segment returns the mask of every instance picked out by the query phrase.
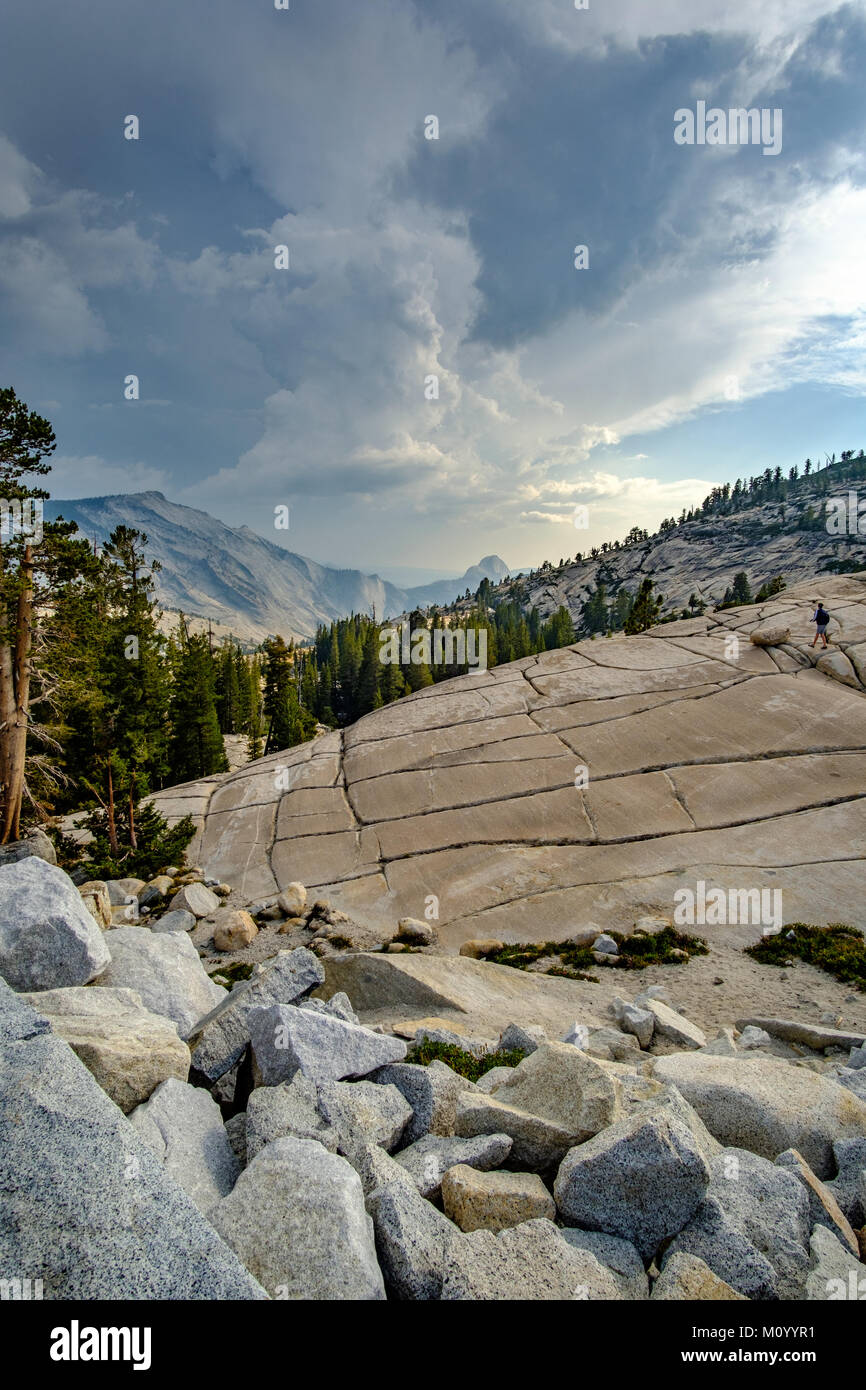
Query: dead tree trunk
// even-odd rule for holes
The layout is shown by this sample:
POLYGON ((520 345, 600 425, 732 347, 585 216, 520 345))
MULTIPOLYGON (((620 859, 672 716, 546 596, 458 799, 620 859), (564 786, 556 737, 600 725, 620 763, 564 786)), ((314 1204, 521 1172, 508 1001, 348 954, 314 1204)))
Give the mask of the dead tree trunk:
POLYGON ((24 550, 18 577, 18 594, 13 633, 5 634, 0 653, 0 777, 2 781, 2 821, 0 825, 0 845, 19 838, 21 813, 24 794, 31 669, 33 588, 33 563, 32 548, 28 545, 24 550))

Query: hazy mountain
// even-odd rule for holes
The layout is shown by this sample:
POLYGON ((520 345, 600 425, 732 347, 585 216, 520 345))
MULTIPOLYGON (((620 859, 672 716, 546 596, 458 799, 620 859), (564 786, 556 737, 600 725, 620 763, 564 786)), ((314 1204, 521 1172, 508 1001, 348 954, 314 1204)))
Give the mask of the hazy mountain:
POLYGON ((513 573, 500 557, 492 555, 485 557, 476 565, 469 568, 461 578, 448 579, 410 588, 404 591, 407 599, 402 608, 423 608, 430 605, 447 605, 464 594, 467 588, 474 594, 483 578, 487 577, 494 583, 499 583, 513 573))
POLYGON ((45 502, 45 517, 72 519, 87 538, 103 544, 117 525, 124 524, 147 533, 149 555, 163 565, 156 582, 163 606, 213 621, 219 631, 231 631, 244 641, 259 641, 270 633, 311 638, 319 624, 354 612, 374 612, 381 618, 435 602, 448 603, 469 586, 474 592, 484 575, 499 581, 509 570, 498 557, 487 557, 461 577, 412 588, 400 588, 374 575, 322 565, 263 538, 246 526, 232 528, 205 512, 172 502, 158 491, 132 494, 45 502))

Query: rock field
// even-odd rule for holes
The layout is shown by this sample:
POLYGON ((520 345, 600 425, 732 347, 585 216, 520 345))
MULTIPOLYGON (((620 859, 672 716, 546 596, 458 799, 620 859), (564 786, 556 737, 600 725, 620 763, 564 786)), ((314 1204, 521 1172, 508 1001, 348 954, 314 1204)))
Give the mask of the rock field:
POLYGON ((573 981, 530 975, 469 958, 341 952, 323 961, 303 946, 280 952, 228 991, 211 982, 186 932, 80 918, 75 907, 86 899, 57 868, 36 856, 0 866, 0 930, 13 920, 36 879, 58 899, 48 921, 29 920, 26 933, 0 934, 0 972, 15 964, 18 992, 0 978, 0 1150, 4 1196, 0 1214, 0 1276, 39 1280, 47 1299, 273 1299, 345 1301, 674 1300, 835 1301, 863 1295, 866 1276, 866 1033, 771 1018, 742 1019, 710 1040, 661 986, 610 1002, 603 1018, 573 1017, 562 1041, 551 1033, 573 1003, 573 981), (355 983, 357 1000, 399 1002, 401 978, 413 985, 415 1004, 453 1004, 448 988, 476 1007, 457 1034, 439 1017, 366 1026, 341 984, 355 983), (477 1082, 444 1063, 410 1054, 407 1042, 457 1045, 478 1065, 477 1082), (492 1030, 495 1013, 525 1017, 492 1030), (53 952, 52 987, 39 987, 53 952), (28 968, 23 936, 35 947, 28 968))

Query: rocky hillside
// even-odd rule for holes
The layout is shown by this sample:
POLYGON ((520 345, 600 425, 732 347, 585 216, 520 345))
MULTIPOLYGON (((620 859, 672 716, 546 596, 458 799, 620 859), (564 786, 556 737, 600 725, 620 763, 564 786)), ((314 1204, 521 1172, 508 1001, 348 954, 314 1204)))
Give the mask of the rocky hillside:
POLYGON ((276 895, 290 880, 301 880, 369 927, 436 911, 442 944, 455 951, 467 938, 490 937, 507 942, 566 938, 587 922, 616 929, 645 915, 671 916, 677 891, 702 881, 716 890, 781 890, 786 920, 865 924, 866 872, 860 851, 866 830, 866 582, 841 576, 820 583, 833 617, 829 652, 810 647, 813 579, 768 602, 660 626, 639 637, 598 638, 428 688, 334 733, 227 774, 158 794, 157 804, 172 820, 190 811, 201 827, 192 851, 211 875, 231 881, 246 905, 276 895), (775 646, 758 646, 749 638, 775 629, 775 646))
MULTIPOLYGON (((214 932, 248 934, 251 918, 226 903, 232 886, 173 868, 153 881, 73 883, 54 863, 43 836, 6 853, 0 866, 0 1143, 4 1194, 0 1257, 4 1279, 25 1270, 29 1297, 52 1299, 422 1301, 833 1301, 862 1297, 866 1264, 866 1031, 746 1015, 709 1040, 667 988, 649 984, 612 998, 602 1020, 592 1016, 575 981, 536 976, 462 956, 444 962, 425 923, 401 922, 398 941, 417 955, 340 952, 323 960, 305 946, 278 952, 228 991, 207 974, 188 932, 217 914, 214 932), (462 1022, 420 1016, 449 989, 463 999, 462 1022), (390 1023, 374 1022, 373 1002, 397 1012, 390 1023)), ((312 933, 329 912, 296 882, 277 906, 312 933)))
POLYGON ((159 491, 45 503, 46 517, 74 520, 85 537, 103 544, 120 523, 144 531, 148 537, 148 556, 162 563, 156 587, 163 606, 214 622, 217 633, 230 632, 243 641, 257 643, 270 634, 299 638, 312 638, 318 625, 355 612, 376 612, 380 618, 433 603, 447 603, 470 587, 473 592, 485 576, 498 581, 509 571, 497 556, 487 557, 460 578, 412 588, 400 588, 357 570, 329 568, 259 536, 248 527, 230 527, 206 513, 168 501, 159 491))
MULTIPOLYGON (((747 507, 730 515, 709 515, 652 535, 645 540, 561 566, 543 566, 520 586, 521 602, 527 610, 535 606, 543 618, 565 605, 580 630, 586 601, 603 583, 609 603, 621 588, 634 596, 644 578, 653 578, 656 593, 663 595, 665 613, 685 608, 693 596, 711 608, 722 601, 737 572, 746 572, 754 592, 781 573, 789 587, 814 577, 818 594, 836 569, 866 568, 866 533, 834 535, 821 526, 803 530, 801 524, 808 508, 823 517, 827 493, 827 483, 812 490, 803 486, 794 501, 747 507)), ((516 591, 508 581, 492 589, 490 602, 512 597, 516 591)), ((847 486, 840 486, 841 497, 847 497, 847 486)), ((580 546, 581 531, 572 534, 580 546)))

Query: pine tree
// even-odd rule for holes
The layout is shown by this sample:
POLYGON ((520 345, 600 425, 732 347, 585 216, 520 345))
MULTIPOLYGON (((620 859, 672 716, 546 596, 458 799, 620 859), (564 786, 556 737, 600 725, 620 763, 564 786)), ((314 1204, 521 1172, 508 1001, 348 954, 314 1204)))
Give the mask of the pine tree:
POLYGON ((567 607, 561 605, 552 616, 545 626, 545 642, 547 649, 555 649, 567 646, 575 642, 574 625, 567 607))
POLYGON ((239 714, 239 688, 234 643, 228 640, 223 644, 214 662, 215 678, 215 700, 220 731, 224 734, 232 734, 240 731, 239 714))
POLYGON ((250 760, 254 760, 262 756, 264 748, 264 736, 261 679, 261 667, 257 654, 250 661, 247 674, 249 711, 247 719, 247 755, 250 760))
POLYGON ((241 648, 239 643, 234 648, 233 658, 235 671, 234 678, 237 690, 236 725, 236 733, 249 733, 250 726, 252 682, 251 675, 251 659, 247 658, 241 648))
POLYGON ((311 738, 315 731, 315 716, 300 706, 295 679, 293 651, 280 636, 265 642, 264 647, 266 657, 263 708, 269 722, 265 753, 286 749, 311 738))
POLYGON ((632 605, 632 595, 624 588, 620 588, 616 594, 614 601, 609 610, 609 620, 613 631, 619 631, 623 629, 630 613, 632 605))
POLYGON ((381 706, 382 702, 379 686, 382 664, 380 660, 380 647, 377 627, 371 623, 365 635, 362 661, 359 676, 359 686, 356 713, 360 716, 381 706))
POLYGON ((193 780, 227 770, 228 766, 216 711, 214 688, 214 668, 207 635, 190 635, 182 614, 176 644, 170 712, 171 735, 169 757, 173 782, 180 783, 193 780))
POLYGON ((145 562, 147 535, 121 525, 113 531, 104 549, 104 570, 108 611, 97 664, 97 679, 102 695, 102 728, 95 742, 92 779, 86 784, 106 810, 109 839, 116 833, 118 804, 124 804, 129 848, 137 849, 135 809, 141 796, 147 793, 153 784, 161 785, 168 770, 167 741, 168 690, 164 660, 164 642, 158 627, 158 611, 154 590, 154 576, 160 568, 158 562, 145 562))
POLYGON ((590 633, 600 632, 607 628, 609 621, 606 591, 604 583, 599 583, 598 587, 592 592, 584 605, 582 617, 584 628, 590 633))
POLYGON ((642 632, 651 627, 658 621, 663 601, 661 596, 653 596, 654 582, 651 578, 644 578, 641 584, 624 626, 625 634, 632 635, 642 632))

